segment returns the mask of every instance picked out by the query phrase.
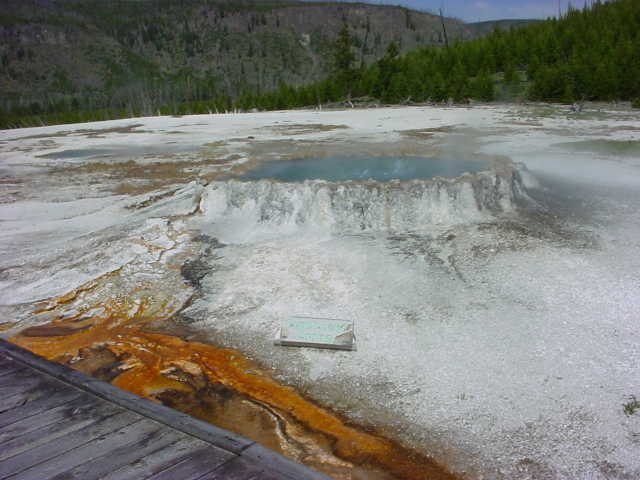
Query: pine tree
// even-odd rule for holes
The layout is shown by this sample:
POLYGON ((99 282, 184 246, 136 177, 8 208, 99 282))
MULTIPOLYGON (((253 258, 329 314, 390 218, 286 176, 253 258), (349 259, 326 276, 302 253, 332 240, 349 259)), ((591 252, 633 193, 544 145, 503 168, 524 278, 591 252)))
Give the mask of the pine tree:
POLYGON ((488 70, 484 70, 473 80, 471 88, 472 96, 477 99, 484 101, 490 101, 494 100, 495 96, 494 89, 494 83, 493 79, 488 70))
POLYGON ((406 76, 402 72, 398 72, 392 76, 387 94, 386 99, 385 97, 383 101, 397 103, 406 100, 409 96, 409 87, 406 76))
POLYGON ((349 30, 347 23, 344 23, 341 29, 334 47, 334 73, 340 89, 344 92, 350 102, 353 88, 358 76, 358 72, 355 67, 356 56, 354 50, 354 42, 349 30))
POLYGON ((504 80, 507 85, 512 85, 518 82, 519 78, 513 61, 511 58, 507 58, 504 62, 504 80))
POLYGON ((398 58, 399 52, 399 45, 393 40, 388 46, 385 55, 377 63, 379 74, 379 81, 375 91, 375 96, 382 99, 389 97, 389 91, 392 78, 399 70, 398 58))

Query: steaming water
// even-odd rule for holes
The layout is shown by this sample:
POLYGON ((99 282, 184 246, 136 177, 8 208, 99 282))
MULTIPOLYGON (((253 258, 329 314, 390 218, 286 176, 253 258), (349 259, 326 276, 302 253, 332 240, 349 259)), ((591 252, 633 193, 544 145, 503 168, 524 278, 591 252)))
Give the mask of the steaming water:
POLYGON ((307 180, 325 180, 335 182, 353 180, 366 180, 371 179, 383 182, 393 180, 429 179, 435 177, 451 177, 458 176, 466 172, 472 173, 487 169, 489 165, 485 162, 465 160, 456 158, 392 156, 357 157, 347 156, 330 156, 265 162, 241 176, 241 180, 273 179, 285 182, 301 182, 307 180))

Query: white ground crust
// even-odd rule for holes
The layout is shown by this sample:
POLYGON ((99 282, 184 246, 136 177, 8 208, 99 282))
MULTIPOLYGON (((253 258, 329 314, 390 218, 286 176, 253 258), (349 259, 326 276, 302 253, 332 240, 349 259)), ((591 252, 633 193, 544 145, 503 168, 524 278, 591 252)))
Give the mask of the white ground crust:
MULTIPOLYGON (((196 327, 274 367, 282 379, 358 421, 375 425, 476 479, 640 479, 640 413, 625 416, 623 404, 640 391, 640 113, 622 108, 592 106, 583 116, 571 116, 559 106, 490 106, 467 108, 403 108, 317 112, 310 111, 140 119, 0 132, 0 310, 7 321, 27 315, 30 303, 67 292, 104 273, 128 265, 156 265, 148 252, 174 250, 188 237, 174 232, 214 235, 229 244, 206 260, 213 270, 202 281, 202 295, 186 312, 196 327), (133 197, 47 172, 58 165, 113 160, 39 158, 43 153, 121 146, 123 158, 154 166, 165 147, 177 162, 194 158, 207 142, 228 141, 224 153, 233 165, 255 155, 255 143, 284 140, 347 145, 352 142, 386 145, 403 140, 402 130, 447 127, 453 128, 424 140, 425 148, 506 156, 529 167, 523 181, 554 219, 547 224, 512 216, 497 220, 478 214, 425 224, 417 235, 369 231, 358 235, 329 228, 303 228, 292 218, 275 226, 256 217, 256 204, 229 211, 229 192, 198 180, 169 187, 133 197), (340 352, 274 347, 271 341, 281 318, 298 314, 355 319, 358 351, 340 352), (43 135, 77 130, 122 127, 135 124, 148 133, 67 134, 43 140, 43 135), (320 124, 350 127, 324 131, 312 128, 302 134, 279 127, 320 124), (530 227, 529 233, 505 226, 511 221, 530 227)), ((306 225, 337 222, 319 207, 307 217, 306 225)))

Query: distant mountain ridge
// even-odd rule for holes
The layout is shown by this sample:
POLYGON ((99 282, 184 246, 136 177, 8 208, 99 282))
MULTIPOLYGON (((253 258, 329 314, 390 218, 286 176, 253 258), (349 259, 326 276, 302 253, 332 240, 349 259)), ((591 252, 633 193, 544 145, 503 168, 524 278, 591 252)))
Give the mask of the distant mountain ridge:
POLYGON ((251 0, 5 0, 0 15, 0 128, 58 123, 71 123, 151 115, 181 115, 236 110, 271 110, 355 101, 359 105, 507 99, 529 99, 538 101, 629 100, 640 106, 640 3, 636 0, 597 1, 582 9, 570 8, 562 17, 539 21, 512 19, 470 24, 400 7, 352 3, 251 0))
MULTIPOLYGON (((342 24, 347 23, 354 38, 360 62, 369 63, 380 58, 392 41, 397 41, 402 52, 424 45, 444 45, 441 18, 430 14, 392 6, 357 3, 307 2, 258 0, 245 1, 212 0, 5 0, 0 15, 0 105, 4 110, 31 105, 35 110, 66 101, 72 106, 95 108, 126 105, 129 100, 149 97, 149 105, 162 101, 186 101, 222 95, 237 95, 244 91, 270 91, 285 83, 295 86, 325 78, 329 73, 333 42, 342 24)), ((450 41, 471 39, 478 35, 477 30, 457 20, 445 18, 445 24, 450 41)))
POLYGON ((495 28, 499 28, 503 30, 508 30, 525 26, 534 23, 544 21, 539 19, 501 19, 497 20, 493 20, 467 23, 467 26, 473 29, 477 34, 484 35, 492 32, 495 28))

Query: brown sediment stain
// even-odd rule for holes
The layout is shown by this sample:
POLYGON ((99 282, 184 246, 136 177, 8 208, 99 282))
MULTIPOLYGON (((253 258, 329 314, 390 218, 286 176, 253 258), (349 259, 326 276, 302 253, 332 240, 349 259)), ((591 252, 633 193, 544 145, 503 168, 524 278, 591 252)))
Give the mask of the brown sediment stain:
MULTIPOLYGON (((54 173, 74 172, 76 174, 104 173, 114 177, 121 178, 168 179, 181 179, 190 168, 205 166, 206 162, 187 160, 178 160, 166 162, 158 162, 140 163, 133 160, 129 160, 125 162, 90 162, 53 169, 54 173)), ((159 155, 149 156, 149 158, 179 158, 178 154, 161 154, 159 155)))
POLYGON ((9 322, 2 322, 4 323, 0 323, 0 332, 9 330, 14 327, 15 327, 15 323, 9 322))
POLYGON ((211 148, 214 148, 223 147, 227 145, 227 142, 225 141, 213 141, 211 142, 205 143, 203 146, 211 148))
POLYGON ((606 130, 610 133, 619 132, 629 131, 634 132, 640 132, 640 127, 632 125, 620 125, 622 126, 611 127, 606 130))
POLYGON ((34 312, 36 314, 41 313, 46 311, 50 311, 62 305, 67 304, 73 301, 82 293, 91 291, 97 287, 97 282, 93 281, 90 281, 77 288, 58 297, 52 302, 48 302, 42 306, 38 307, 34 312))
POLYGON ((301 135, 341 130, 350 129, 350 127, 346 125, 309 124, 282 124, 280 125, 273 125, 267 128, 269 128, 276 133, 292 135, 301 135))
MULTIPOLYGON (((294 389, 276 382, 268 371, 239 352, 151 330, 151 323, 167 319, 176 311, 170 301, 160 300, 150 292, 137 299, 115 298, 98 305, 85 306, 81 312, 54 320, 43 326, 31 327, 12 337, 11 341, 49 359, 68 364, 131 392, 168 405, 227 429, 235 431, 338 479, 371 479, 442 480, 456 478, 444 468, 426 456, 410 450, 380 435, 353 426, 340 417, 305 398, 294 389)), ((58 305, 65 306, 69 301, 83 296, 95 288, 92 284, 60 297, 58 305)))
POLYGON ((220 158, 213 152, 200 152, 198 160, 180 160, 178 154, 151 156, 155 159, 165 158, 175 158, 175 160, 167 161, 156 161, 145 163, 141 163, 131 160, 124 162, 93 162, 50 169, 52 174, 63 176, 89 176, 93 179, 99 179, 104 185, 108 185, 113 193, 123 195, 138 195, 174 185, 182 185, 191 180, 207 177, 218 177, 221 173, 220 168, 232 163, 232 159, 220 158))
POLYGON ((543 123, 534 121, 511 121, 508 120, 500 122, 502 124, 516 126, 537 127, 544 127, 543 123))
POLYGON ((9 185, 20 184, 24 183, 24 180, 13 177, 7 176, 3 176, 1 177, 0 178, 0 185, 9 185))
POLYGON ((175 189, 171 190, 155 195, 151 196, 145 200, 141 202, 134 204, 128 205, 124 208, 131 210, 135 210, 138 209, 145 208, 152 204, 172 196, 179 190, 175 189))
POLYGON ((87 326, 73 327, 65 325, 44 325, 38 326, 30 327, 22 331, 20 335, 27 337, 55 337, 66 336, 83 331, 91 326, 87 326))
POLYGON ((430 128, 420 129, 416 129, 402 130, 398 132, 404 135, 410 137, 421 139, 428 139, 432 137, 438 133, 449 133, 455 128, 452 126, 443 126, 441 127, 430 128))
POLYGON ((126 126, 106 128, 104 129, 88 129, 66 130, 54 133, 46 133, 14 138, 9 140, 17 140, 36 139, 58 137, 65 137, 71 135, 84 135, 88 138, 102 138, 101 135, 112 133, 153 133, 147 130, 138 130, 136 129, 145 125, 137 123, 139 124, 131 124, 126 126))

